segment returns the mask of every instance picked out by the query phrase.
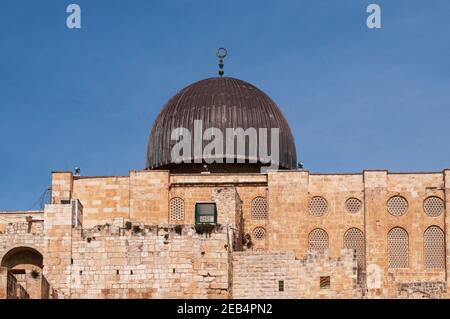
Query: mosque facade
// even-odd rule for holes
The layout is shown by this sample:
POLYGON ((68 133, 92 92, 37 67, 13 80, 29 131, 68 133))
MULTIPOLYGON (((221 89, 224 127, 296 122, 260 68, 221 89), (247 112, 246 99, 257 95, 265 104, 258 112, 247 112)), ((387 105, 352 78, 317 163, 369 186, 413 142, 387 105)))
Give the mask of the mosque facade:
POLYGON ((287 120, 275 102, 258 88, 242 80, 222 76, 199 81, 183 89, 167 102, 153 124, 148 142, 146 164, 144 170, 132 170, 125 176, 83 176, 78 172, 52 172, 50 202, 40 211, 0 212, 0 298, 184 298, 449 298, 450 281, 447 272, 450 266, 448 211, 450 204, 450 169, 434 172, 396 173, 383 170, 367 170, 356 173, 323 174, 310 172, 298 164, 296 145, 287 120))

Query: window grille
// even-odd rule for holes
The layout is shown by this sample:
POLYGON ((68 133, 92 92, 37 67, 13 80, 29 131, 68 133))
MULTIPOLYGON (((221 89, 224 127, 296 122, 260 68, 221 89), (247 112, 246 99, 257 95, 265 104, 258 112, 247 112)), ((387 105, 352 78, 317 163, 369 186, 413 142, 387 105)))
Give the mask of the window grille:
POLYGON ((425 199, 423 207, 426 214, 431 217, 437 217, 441 215, 444 210, 444 202, 441 198, 434 196, 425 199))
POLYGON ((314 251, 321 253, 324 253, 329 248, 329 244, 328 235, 325 230, 321 229, 314 229, 309 235, 309 250, 314 251))
POLYGON ((407 212, 408 208, 408 203, 405 198, 404 198, 400 196, 393 196, 388 200, 387 207, 389 213, 394 216, 401 216, 405 214, 407 212))
POLYGON ((257 220, 264 220, 268 218, 268 207, 266 198, 262 197, 257 197, 252 201, 251 210, 251 215, 252 219, 257 220))
POLYGON ((266 230, 262 227, 256 227, 253 231, 254 238, 257 240, 264 240, 266 237, 266 230))
POLYGON ((424 261, 426 269, 445 269, 445 237, 444 233, 441 228, 435 226, 431 226, 425 231, 424 236, 424 261))
POLYGON ((408 233, 402 228, 396 227, 391 230, 388 235, 388 248, 389 268, 409 268, 409 242, 408 233))
POLYGON ((365 242, 364 233, 360 229, 356 228, 349 228, 344 235, 344 247, 355 250, 358 266, 358 268, 363 269, 365 268, 365 242))
POLYGON ((326 214, 328 209, 328 204, 326 200, 322 197, 313 197, 309 202, 309 211, 312 216, 320 217, 326 214))
POLYGON ((173 221, 183 221, 185 217, 184 199, 177 197, 170 199, 170 219, 173 221))
POLYGON ((349 198, 345 203, 346 212, 354 214, 358 213, 361 209, 362 205, 362 203, 359 199, 355 198, 349 198))

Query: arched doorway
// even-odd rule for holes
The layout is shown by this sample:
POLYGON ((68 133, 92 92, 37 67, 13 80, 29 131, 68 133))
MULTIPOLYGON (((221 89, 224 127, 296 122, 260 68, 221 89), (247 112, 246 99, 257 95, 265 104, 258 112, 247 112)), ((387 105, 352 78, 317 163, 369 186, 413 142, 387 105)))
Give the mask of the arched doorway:
POLYGON ((8 251, 1 260, 1 266, 9 269, 13 273, 16 278, 18 283, 24 288, 30 296, 30 298, 34 298, 38 299, 41 297, 42 281, 43 257, 39 251, 30 247, 22 246, 24 247, 16 247, 8 251))

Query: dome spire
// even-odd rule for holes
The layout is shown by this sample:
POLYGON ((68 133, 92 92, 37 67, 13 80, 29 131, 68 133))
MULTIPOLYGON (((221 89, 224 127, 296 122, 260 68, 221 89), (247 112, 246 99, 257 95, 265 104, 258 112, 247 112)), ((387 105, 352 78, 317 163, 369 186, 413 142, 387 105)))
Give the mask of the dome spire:
POLYGON ((222 78, 224 74, 224 63, 223 59, 226 57, 228 52, 227 51, 225 48, 218 48, 216 53, 217 57, 219 60, 219 72, 218 72, 220 77, 222 78))

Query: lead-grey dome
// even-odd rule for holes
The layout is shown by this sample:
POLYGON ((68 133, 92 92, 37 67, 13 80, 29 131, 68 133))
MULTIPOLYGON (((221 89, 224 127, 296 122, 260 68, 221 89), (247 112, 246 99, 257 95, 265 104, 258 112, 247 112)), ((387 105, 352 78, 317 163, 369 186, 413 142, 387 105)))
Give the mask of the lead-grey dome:
MULTIPOLYGON (((203 120, 203 131, 211 127, 219 128, 225 134, 226 128, 241 128, 245 130, 249 128, 269 128, 268 136, 270 139, 270 128, 279 128, 279 143, 280 147, 279 160, 279 167, 285 169, 295 169, 297 164, 295 143, 287 121, 275 103, 263 92, 254 86, 242 80, 226 77, 222 78, 211 78, 200 81, 186 87, 169 100, 156 119, 149 138, 146 169, 167 169, 188 172, 195 172, 203 165, 185 164, 174 164, 171 158, 171 150, 177 141, 171 141, 171 134, 174 129, 182 127, 194 132, 194 120, 203 120)), ((251 167, 261 166, 261 164, 255 165, 241 165, 235 164, 215 164, 215 171, 226 171, 247 170, 251 167)), ((215 154, 219 157, 225 157, 225 145, 223 154, 215 154)), ((210 142, 203 141, 203 147, 210 142)), ((237 154, 231 154, 235 159, 237 154)), ((192 141, 192 151, 194 149, 192 141)))

